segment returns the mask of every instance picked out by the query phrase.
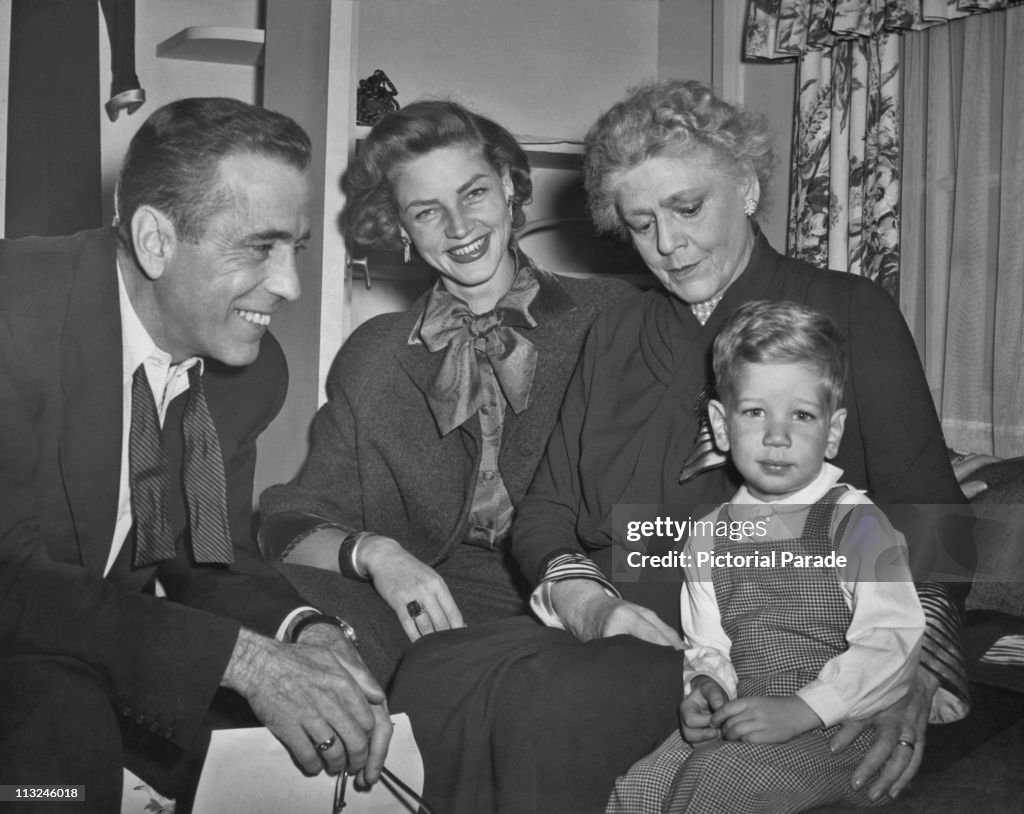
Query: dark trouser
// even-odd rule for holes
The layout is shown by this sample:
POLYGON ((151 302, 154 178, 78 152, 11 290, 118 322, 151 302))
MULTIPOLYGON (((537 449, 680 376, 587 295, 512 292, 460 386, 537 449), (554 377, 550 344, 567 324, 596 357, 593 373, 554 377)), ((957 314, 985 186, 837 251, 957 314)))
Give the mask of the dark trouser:
POLYGON ((85 802, 33 800, 0 805, 25 814, 41 812, 116 814, 120 809, 122 785, 122 739, 119 725, 101 676, 83 663, 58 657, 20 656, 0 659, 0 785, 85 785, 85 802))
POLYGON ((257 725, 246 703, 234 693, 219 690, 213 707, 193 745, 187 751, 123 718, 114 708, 108 686, 100 673, 77 659, 29 655, 0 658, 0 785, 85 785, 85 802, 39 800, 0 804, 0 811, 6 812, 9 805, 13 814, 59 813, 64 814, 116 814, 120 811, 123 771, 125 766, 161 793, 178 801, 177 812, 189 811, 212 728, 257 725))
POLYGON ((437 811, 452 814, 570 814, 603 811, 616 777, 653 749, 677 726, 677 710, 682 697, 683 653, 623 636, 583 643, 565 631, 544 628, 531 619, 524 617, 429 636, 410 648, 393 680, 391 711, 409 713, 426 770, 425 798, 437 811))

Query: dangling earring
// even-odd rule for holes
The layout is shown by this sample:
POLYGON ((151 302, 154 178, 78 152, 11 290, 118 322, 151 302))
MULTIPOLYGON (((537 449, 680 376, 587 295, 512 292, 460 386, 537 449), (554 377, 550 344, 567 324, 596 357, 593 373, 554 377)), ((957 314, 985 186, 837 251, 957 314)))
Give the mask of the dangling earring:
POLYGON ((745 214, 749 217, 754 215, 757 209, 757 202, 752 198, 746 198, 744 206, 744 210, 745 214))
POLYGON ((411 259, 410 240, 404 233, 401 237, 401 241, 403 246, 403 257, 404 263, 408 264, 411 259))
POLYGON ((506 200, 508 210, 510 219, 514 220, 514 198, 510 196, 506 200))

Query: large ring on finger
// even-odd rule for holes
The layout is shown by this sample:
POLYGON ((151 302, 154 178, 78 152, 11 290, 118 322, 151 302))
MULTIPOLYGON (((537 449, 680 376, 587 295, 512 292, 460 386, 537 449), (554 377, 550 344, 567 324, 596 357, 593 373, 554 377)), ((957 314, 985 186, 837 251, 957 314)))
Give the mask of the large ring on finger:
POLYGON ((336 736, 331 736, 331 737, 315 746, 316 750, 322 753, 327 751, 335 744, 337 740, 336 736))
POLYGON ((419 602, 413 599, 412 601, 408 602, 406 608, 409 616, 414 619, 423 614, 423 609, 419 602))
POLYGON ((914 742, 902 739, 896 740, 896 746, 901 746, 906 747, 912 750, 912 751, 916 748, 916 744, 914 742))

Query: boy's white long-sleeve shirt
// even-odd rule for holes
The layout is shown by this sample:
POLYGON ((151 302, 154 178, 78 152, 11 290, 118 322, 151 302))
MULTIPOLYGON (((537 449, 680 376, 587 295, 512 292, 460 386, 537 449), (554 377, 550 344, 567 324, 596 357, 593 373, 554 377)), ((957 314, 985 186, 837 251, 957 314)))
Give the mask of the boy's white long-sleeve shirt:
MULTIPOLYGON (((925 620, 911 576, 904 539, 862 491, 852 489, 840 498, 829 532, 834 539, 837 526, 846 514, 853 512, 841 540, 835 544, 836 554, 846 557, 846 566, 834 568, 841 592, 853 615, 846 636, 848 649, 827 662, 816 677, 796 693, 828 726, 852 719, 867 717, 893 704, 905 694, 916 671, 925 620)), ((690 556, 681 597, 682 630, 686 631, 688 668, 684 676, 688 692, 692 678, 699 674, 711 675, 732 698, 736 696, 737 677, 730 658, 731 641, 723 629, 709 562, 697 566, 699 553, 714 550, 714 536, 700 534, 690 537, 683 551, 690 556)), ((756 499, 743 486, 728 505, 732 521, 765 521, 766 535, 748 538, 766 545, 760 553, 769 553, 774 542, 800 537, 810 507, 839 483, 842 471, 826 462, 813 482, 788 498, 769 503, 756 499)), ((932 719, 943 719, 941 690, 933 704, 932 719)), ((703 519, 713 521, 718 518, 718 509, 703 519)))

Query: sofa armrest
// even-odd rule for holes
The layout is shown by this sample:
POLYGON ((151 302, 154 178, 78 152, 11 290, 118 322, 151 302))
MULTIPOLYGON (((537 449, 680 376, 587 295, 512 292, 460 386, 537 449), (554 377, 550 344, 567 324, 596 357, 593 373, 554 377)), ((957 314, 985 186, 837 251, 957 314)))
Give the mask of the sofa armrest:
POLYGON ((1016 616, 1024 616, 1024 456, 984 465, 969 476, 971 480, 980 480, 987 484, 987 488, 971 499, 979 521, 974 534, 979 558, 974 584, 966 602, 967 610, 985 609, 998 611, 1016 616))

